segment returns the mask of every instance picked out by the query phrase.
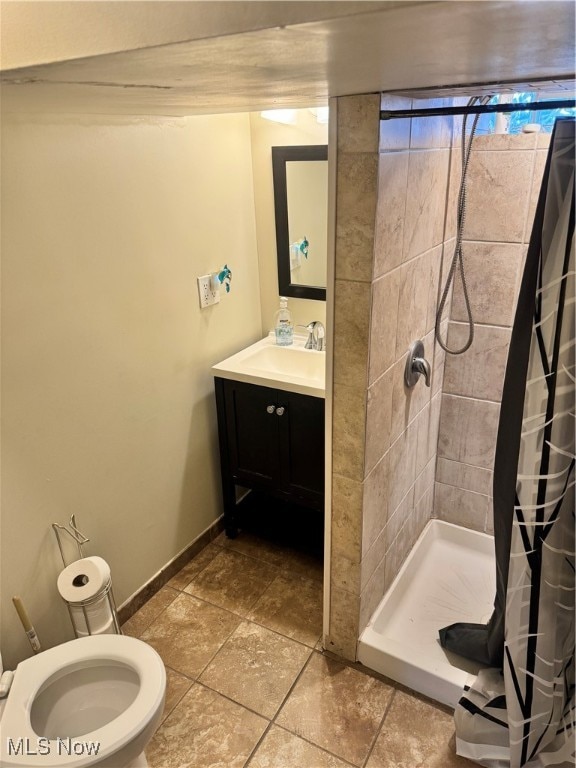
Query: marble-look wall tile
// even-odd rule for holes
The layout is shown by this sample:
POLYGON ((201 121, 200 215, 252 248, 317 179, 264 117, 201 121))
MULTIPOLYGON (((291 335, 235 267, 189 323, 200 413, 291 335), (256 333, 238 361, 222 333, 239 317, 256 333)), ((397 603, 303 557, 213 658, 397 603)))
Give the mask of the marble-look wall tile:
POLYGON ((422 472, 428 463, 429 459, 429 447, 430 439, 429 435, 432 415, 432 410, 429 401, 424 409, 417 415, 414 424, 417 439, 416 450, 416 461, 415 468, 416 478, 422 472))
POLYGON ((366 479, 364 483, 363 513, 362 522, 362 556, 366 553, 385 526, 388 514, 389 488, 390 481, 389 468, 390 454, 386 453, 366 479))
POLYGON ((359 625, 360 633, 364 630, 376 608, 380 602, 384 594, 385 574, 385 558, 382 558, 376 567, 361 593, 359 625))
POLYGON ((332 552, 340 554, 359 564, 361 555, 362 526, 363 520, 363 483, 335 474, 332 480, 332 525, 331 529, 332 541, 332 552))
POLYGON ((438 442, 440 425, 442 402, 442 392, 440 391, 432 397, 430 408, 430 417, 428 429, 428 455, 429 461, 434 456, 435 456, 438 450, 438 442))
POLYGON ((339 98, 337 111, 338 131, 337 146, 339 152, 359 153, 364 152, 377 153, 379 145, 380 121, 379 117, 380 109, 380 97, 378 93, 373 95, 345 96, 339 98))
POLYGON ((336 279, 370 282, 372 278, 378 171, 378 153, 341 153, 338 158, 336 216, 336 279))
POLYGON ((437 456, 492 470, 493 465, 500 407, 498 403, 461 397, 452 395, 443 395, 437 456))
POLYGON ((462 171, 462 162, 461 153, 457 147, 451 151, 450 158, 449 175, 446 217, 444 237, 445 241, 456 236, 458 211, 458 203, 462 171))
MULTIPOLYGON (((443 388, 446 393, 499 402, 501 400, 511 332, 508 328, 487 326, 476 324, 473 343, 467 351, 456 357, 449 355, 445 365, 443 388)), ((459 349, 464 345, 468 335, 468 325, 453 322, 449 324, 448 343, 449 347, 459 349)))
POLYGON ((425 328, 425 334, 433 330, 435 326, 437 310, 439 303, 440 282, 443 260, 444 246, 440 245, 433 249, 428 254, 428 268, 427 273, 424 273, 423 278, 429 281, 428 299, 427 314, 425 328))
POLYGON ((338 474, 351 479, 361 481, 364 476, 364 453, 366 409, 366 391, 360 388, 355 388, 338 383, 334 383, 333 396, 333 471, 338 474))
POLYGON ((381 153, 379 161, 378 200, 376 216, 376 223, 374 257, 374 279, 400 265, 403 260, 403 243, 409 158, 409 152, 381 153))
POLYGON ((336 280, 335 287, 335 316, 334 323, 335 327, 334 346, 334 382, 365 388, 367 383, 371 288, 369 284, 358 282, 336 280))
POLYGON ((439 483, 490 496, 492 494, 493 476, 493 471, 490 469, 482 468, 443 458, 438 458, 436 470, 436 479, 439 483))
POLYGON ((434 484, 429 487, 421 498, 415 502, 414 519, 415 526, 414 530, 415 540, 419 537, 427 524, 433 516, 434 506, 434 484))
POLYGON ((369 473, 389 448, 392 410, 393 404, 392 396, 394 367, 392 367, 377 380, 368 390, 367 403, 367 411, 365 459, 365 473, 369 473))
POLYGON ((364 590, 366 586, 371 579, 376 569, 382 562, 385 556, 387 550, 390 543, 386 526, 384 525, 378 536, 362 558, 361 567, 361 590, 364 590))
POLYGON ((550 145, 551 139, 551 133, 547 133, 539 132, 537 135, 537 149, 548 149, 550 145))
MULTIPOLYGON (((466 278, 473 317, 476 323, 491 325, 511 326, 516 303, 510 299, 514 293, 522 257, 522 244, 478 242, 464 241, 463 247, 466 270, 466 278)), ((457 279, 454 289, 451 313, 451 319, 455 321, 468 321, 461 284, 457 279)))
POLYGON ((476 135, 474 139, 473 148, 473 152, 490 150, 495 151, 530 150, 534 150, 537 145, 537 134, 533 133, 520 133, 518 134, 494 134, 476 135))
POLYGON ((484 532, 486 526, 487 515, 490 508, 490 497, 437 482, 435 486, 434 513, 437 518, 475 530, 484 532))
POLYGON ((413 341, 422 337, 426 334, 430 288, 430 272, 431 260, 428 254, 422 254, 399 268, 399 291, 395 357, 397 359, 406 352, 413 341))
POLYGON ((389 495, 388 504, 389 514, 395 510, 414 482, 415 478, 417 439, 416 432, 412 425, 392 444, 389 453, 390 460, 389 483, 389 495))
POLYGON ((436 456, 434 455, 429 461, 422 472, 417 476, 415 483, 415 502, 417 503, 428 490, 433 487, 436 473, 436 456))
MULTIPOLYGON (((450 148, 452 142, 453 116, 438 116, 436 117, 428 117, 412 118, 411 134, 410 149, 427 149, 450 148)), ((452 106, 452 99, 437 98, 439 99, 414 99, 412 103, 412 109, 425 109, 452 106)))
POLYGON ((389 517, 386 526, 386 532, 388 548, 393 545, 400 532, 414 512, 414 487, 412 486, 397 507, 389 517))
POLYGON ((332 587, 330 597, 330 622, 329 635, 326 641, 325 649, 351 660, 356 660, 357 643, 359 635, 359 618, 360 598, 359 594, 353 595, 347 591, 332 587))
POLYGON ((356 595, 360 593, 360 563, 354 562, 343 555, 333 551, 331 559, 331 582, 332 588, 336 588, 350 593, 356 595))
MULTIPOLYGON (((380 151, 401 150, 409 149, 410 143, 411 119, 400 119, 384 120, 380 121, 380 140, 379 145, 380 151)), ((409 98, 383 94, 381 98, 381 110, 407 110, 411 108, 412 100, 409 98)))
POLYGON ((535 160, 529 199, 528 210, 523 240, 525 243, 529 243, 534 223, 536 209, 538 200, 540 193, 542 182, 544 172, 548 154, 548 150, 538 150, 535 154, 535 160))
POLYGON ((418 381, 414 387, 410 388, 406 387, 404 379, 404 374, 408 353, 405 353, 392 368, 392 412, 390 432, 391 442, 395 441, 427 404, 430 399, 430 391, 425 385, 423 380, 418 381))
POLYGON ((395 270, 374 282, 372 286, 372 310, 370 326, 369 384, 373 383, 396 361, 396 341, 398 314, 398 303, 400 283, 400 270, 395 270))
POLYGON ((396 577, 404 561, 410 550, 410 544, 413 531, 410 518, 408 518, 398 533, 394 541, 390 546, 385 557, 385 592, 389 589, 393 581, 396 577))
POLYGON ((499 242, 522 242, 524 231, 534 158, 534 151, 478 151, 471 154, 469 163, 467 189, 467 209, 464 233, 466 239, 499 242))
POLYGON ((411 151, 409 161, 408 180, 403 250, 405 261, 429 250, 443 241, 450 150, 433 150, 411 151))

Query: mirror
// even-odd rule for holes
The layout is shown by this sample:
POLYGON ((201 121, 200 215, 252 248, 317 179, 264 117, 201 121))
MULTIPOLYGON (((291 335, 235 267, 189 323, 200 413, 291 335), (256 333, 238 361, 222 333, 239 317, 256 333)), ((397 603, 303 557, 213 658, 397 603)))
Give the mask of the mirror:
POLYGON ((272 146, 272 155, 279 292, 281 296, 322 300, 326 300, 328 182, 327 145, 272 146))

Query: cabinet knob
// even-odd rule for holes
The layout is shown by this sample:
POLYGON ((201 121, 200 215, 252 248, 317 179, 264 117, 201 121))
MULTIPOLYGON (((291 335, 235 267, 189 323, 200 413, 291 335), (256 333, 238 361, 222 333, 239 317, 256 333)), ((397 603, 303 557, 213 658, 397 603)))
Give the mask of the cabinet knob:
POLYGON ((276 413, 278 416, 282 416, 284 414, 285 410, 286 409, 282 406, 281 406, 277 408, 276 409, 276 413))
POLYGON ((273 405, 268 405, 266 409, 267 413, 269 414, 273 414, 275 411, 275 406, 273 405))

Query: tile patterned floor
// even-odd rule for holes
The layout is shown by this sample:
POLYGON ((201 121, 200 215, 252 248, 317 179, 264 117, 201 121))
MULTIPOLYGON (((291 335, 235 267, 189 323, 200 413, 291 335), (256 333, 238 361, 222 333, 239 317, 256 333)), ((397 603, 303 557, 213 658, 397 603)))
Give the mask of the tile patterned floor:
POLYGON ((167 696, 162 723, 146 750, 150 768, 380 768, 464 768, 473 764, 454 755, 452 717, 445 710, 384 681, 323 654, 319 646, 322 624, 322 565, 310 556, 275 544, 244 532, 236 540, 227 540, 223 534, 200 553, 123 626, 123 632, 143 639, 159 651, 167 668, 167 696))

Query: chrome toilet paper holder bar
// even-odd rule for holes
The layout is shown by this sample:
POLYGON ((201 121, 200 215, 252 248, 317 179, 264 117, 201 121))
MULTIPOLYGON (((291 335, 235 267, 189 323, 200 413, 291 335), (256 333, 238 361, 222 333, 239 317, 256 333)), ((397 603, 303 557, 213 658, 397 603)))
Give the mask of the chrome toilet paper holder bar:
POLYGON ((60 532, 61 531, 67 534, 77 544, 80 559, 84 557, 83 549, 83 545, 90 541, 90 539, 80 532, 76 525, 75 515, 72 513, 68 527, 56 523, 52 523, 52 527, 54 531, 57 541, 64 566, 65 567, 70 564, 66 562, 60 532))
MULTIPOLYGON (((72 610, 72 606, 81 608, 89 635, 93 634, 91 630, 87 609, 91 605, 105 597, 108 601, 115 631, 116 634, 122 634, 120 626, 112 586, 111 578, 107 585, 98 594, 87 600, 81 601, 71 604, 65 600, 68 610, 76 638, 81 636, 74 620, 72 610)), ((56 523, 52 523, 52 527, 54 531, 64 566, 65 568, 71 563, 67 563, 62 542, 61 532, 67 534, 77 545, 79 557, 77 559, 84 558, 83 546, 91 540, 80 532, 76 524, 75 515, 72 513, 68 527, 56 523)))

